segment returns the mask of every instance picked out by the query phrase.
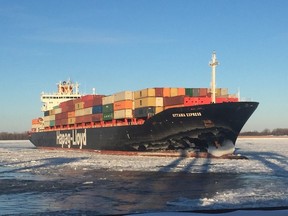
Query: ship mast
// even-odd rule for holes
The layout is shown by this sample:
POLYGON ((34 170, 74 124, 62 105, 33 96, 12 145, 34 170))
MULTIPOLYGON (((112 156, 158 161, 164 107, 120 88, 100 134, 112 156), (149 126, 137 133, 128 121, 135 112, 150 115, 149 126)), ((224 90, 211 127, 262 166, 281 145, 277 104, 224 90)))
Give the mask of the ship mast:
POLYGON ((212 58, 210 62, 209 61, 209 65, 210 65, 212 69, 211 78, 211 93, 212 93, 211 95, 212 103, 215 103, 216 101, 216 67, 218 64, 218 62, 216 58, 216 54, 215 50, 212 54, 212 58))

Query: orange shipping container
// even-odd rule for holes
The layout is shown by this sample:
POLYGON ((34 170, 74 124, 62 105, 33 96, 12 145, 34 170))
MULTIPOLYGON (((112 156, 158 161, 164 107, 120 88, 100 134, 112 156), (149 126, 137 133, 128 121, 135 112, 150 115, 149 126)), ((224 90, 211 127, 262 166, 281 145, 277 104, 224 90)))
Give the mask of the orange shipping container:
POLYGON ((123 100, 125 101, 120 101, 114 102, 114 111, 119 110, 128 109, 132 109, 133 107, 133 101, 131 100, 123 100))
POLYGON ((163 97, 171 97, 170 88, 163 88, 163 97))
POLYGON ((75 117, 75 111, 70 111, 72 112, 68 112, 68 118, 72 118, 75 117))
POLYGON ((178 96, 184 96, 185 94, 185 88, 178 88, 178 96))

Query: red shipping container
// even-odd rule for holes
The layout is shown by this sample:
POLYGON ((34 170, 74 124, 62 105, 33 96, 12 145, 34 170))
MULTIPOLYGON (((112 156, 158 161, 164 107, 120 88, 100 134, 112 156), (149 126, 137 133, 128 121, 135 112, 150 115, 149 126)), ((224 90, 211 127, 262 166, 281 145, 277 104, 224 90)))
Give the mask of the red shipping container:
POLYGON ((163 88, 155 88, 155 96, 158 97, 163 97, 163 88))
POLYGON ((202 97, 206 97, 208 93, 208 89, 206 88, 200 88, 199 91, 199 96, 202 97))
POLYGON ((103 114, 101 113, 97 114, 93 114, 92 117, 92 121, 94 122, 98 122, 103 120, 103 114))
POLYGON ((185 104, 184 103, 185 96, 175 96, 173 97, 164 97, 163 102, 165 107, 170 106, 185 104))

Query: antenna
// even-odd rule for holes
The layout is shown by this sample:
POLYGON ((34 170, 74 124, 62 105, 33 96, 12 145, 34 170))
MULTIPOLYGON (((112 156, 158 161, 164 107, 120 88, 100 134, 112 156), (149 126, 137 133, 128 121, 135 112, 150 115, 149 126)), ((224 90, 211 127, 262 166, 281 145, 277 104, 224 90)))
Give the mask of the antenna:
POLYGON ((216 58, 216 53, 217 52, 213 51, 212 56, 212 58, 210 62, 209 61, 209 65, 210 65, 212 69, 211 78, 211 90, 212 96, 211 94, 212 103, 215 103, 216 101, 216 67, 218 64, 218 62, 216 58))

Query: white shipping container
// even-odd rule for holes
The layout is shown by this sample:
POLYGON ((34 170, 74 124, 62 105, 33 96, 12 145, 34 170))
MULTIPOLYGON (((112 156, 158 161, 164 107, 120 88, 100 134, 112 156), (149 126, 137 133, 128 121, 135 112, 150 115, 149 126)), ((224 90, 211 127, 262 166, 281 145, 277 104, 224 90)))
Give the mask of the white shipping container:
POLYGON ((132 109, 126 109, 124 110, 120 110, 114 111, 114 119, 120 119, 129 118, 133 118, 133 114, 132 109))
POLYGON ((77 109, 79 110, 75 110, 75 116, 77 117, 85 115, 84 114, 84 109, 77 109))
POLYGON ((131 91, 124 91, 122 92, 121 92, 114 94, 114 102, 119 101, 129 100, 133 100, 134 96, 133 98, 133 92, 131 91))
POLYGON ((114 103, 114 95, 110 95, 110 96, 103 97, 102 100, 102 104, 105 105, 114 103))
POLYGON ((62 112, 62 108, 56 108, 54 109, 55 111, 54 110, 55 114, 63 113, 62 112))
POLYGON ((44 121, 44 127, 49 127, 50 125, 50 121, 44 121))
POLYGON ((92 107, 90 107, 86 108, 77 110, 75 110, 75 116, 77 117, 81 116, 88 115, 92 114, 92 107))

